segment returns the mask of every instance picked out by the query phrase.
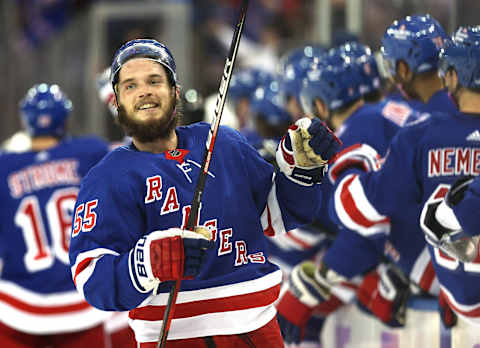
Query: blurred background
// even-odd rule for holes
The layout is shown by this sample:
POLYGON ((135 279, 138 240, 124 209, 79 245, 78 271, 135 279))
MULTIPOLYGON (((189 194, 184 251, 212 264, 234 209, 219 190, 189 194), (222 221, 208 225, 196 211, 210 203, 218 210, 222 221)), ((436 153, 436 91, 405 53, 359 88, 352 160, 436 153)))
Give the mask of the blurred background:
MULTIPOLYGON (((0 141, 4 141, 21 127, 18 111, 18 103, 31 85, 42 82, 58 83, 74 102, 74 114, 70 121, 70 129, 72 134, 93 133, 111 140, 119 140, 123 135, 113 122, 106 105, 99 99, 96 85, 99 74, 109 65, 116 49, 125 41, 140 37, 154 38, 167 44, 175 56, 179 79, 184 92, 187 122, 203 118, 201 105, 207 97, 216 94, 241 0, 0 0, 0 97, 2 120, 0 130, 0 141)), ((275 70, 279 59, 288 50, 309 43, 318 43, 328 47, 357 38, 377 51, 384 29, 393 21, 409 14, 430 13, 451 33, 458 25, 479 25, 480 1, 476 0, 250 0, 244 34, 236 67, 258 67, 271 71, 275 70)))

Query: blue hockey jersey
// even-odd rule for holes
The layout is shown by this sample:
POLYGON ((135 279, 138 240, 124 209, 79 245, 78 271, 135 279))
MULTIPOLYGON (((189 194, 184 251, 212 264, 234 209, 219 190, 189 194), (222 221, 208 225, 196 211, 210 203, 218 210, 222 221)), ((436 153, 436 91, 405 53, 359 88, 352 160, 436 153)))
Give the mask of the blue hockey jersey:
MULTIPOLYGON (((480 175, 480 151, 479 142, 472 136, 480 128, 480 117, 457 112, 451 115, 438 114, 416 122, 400 131, 393 141, 385 162, 380 171, 365 174, 353 172, 343 177, 335 193, 332 212, 339 221, 364 236, 371 238, 383 234, 391 243, 391 247, 398 256, 397 262, 405 271, 409 263, 407 255, 417 253, 423 255, 425 246, 424 236, 419 223, 408 229, 394 233, 393 226, 406 220, 419 217, 422 206, 431 195, 438 195, 442 190, 446 192, 451 184, 462 175, 480 175)), ((444 255, 437 250, 428 247, 436 274, 440 283, 441 293, 457 313, 471 319, 480 317, 480 302, 478 276, 480 259, 470 263, 463 264, 444 255)), ((418 267, 417 263, 410 265, 411 269, 418 267)))
POLYGON ((77 292, 71 279, 68 255, 72 214, 81 179, 93 165, 105 155, 108 149, 107 144, 100 140, 92 137, 67 138, 54 147, 40 152, 6 153, 0 154, 0 192, 2 199, 0 234, 0 258, 3 263, 0 279, 0 321, 5 324, 19 331, 35 334, 43 334, 69 332, 83 330, 97 325, 110 315, 91 307, 77 292))
MULTIPOLYGON (((400 265, 406 274, 423 289, 432 293, 437 294, 439 290, 438 282, 435 276, 432 263, 429 258, 428 252, 423 240, 418 240, 416 247, 412 247, 400 253, 395 247, 398 243, 402 244, 402 231, 416 228, 419 214, 417 209, 404 211, 404 218, 387 227, 392 230, 388 239, 386 233, 369 233, 361 235, 343 226, 337 239, 325 256, 325 262, 333 269, 344 276, 349 277, 364 273, 375 266, 379 261, 379 254, 384 255, 400 265), (357 261, 353 264, 349 263, 350 258, 357 261)), ((354 114, 346 121, 346 125, 352 121, 351 130, 344 141, 348 146, 357 143, 365 143, 371 146, 383 157, 387 152, 388 147, 395 134, 405 125, 415 120, 424 118, 427 113, 438 111, 455 112, 456 106, 446 90, 439 90, 425 103, 415 99, 403 100, 400 93, 395 93, 382 102, 374 105, 354 118, 354 114), (374 124, 375 115, 383 115, 384 121, 374 124), (367 127, 372 129, 368 132, 367 127)))
MULTIPOLYGON (((411 104, 394 97, 390 97, 379 103, 365 106, 347 119, 341 129, 341 138, 345 145, 349 146, 358 143, 364 143, 373 147, 382 157, 386 154, 389 144, 400 129, 408 123, 423 117, 423 113, 413 108, 411 104)), ((348 228, 352 226, 340 224, 341 228, 336 239, 325 255, 324 262, 337 272, 348 278, 362 274, 376 266, 380 260, 379 255, 392 254, 393 258, 397 258, 393 248, 384 238, 380 238, 374 234, 376 238, 366 239, 348 228), (355 262, 351 262, 352 258, 355 262)), ((415 253, 411 256, 402 258, 411 260, 407 268, 411 270, 419 253, 415 253)), ((422 257, 420 263, 424 266, 419 272, 418 266, 413 277, 417 277, 425 271, 427 264, 422 257)), ((405 224, 396 224, 391 228, 401 230, 405 228, 405 224)), ((428 253, 425 249, 425 255, 428 261, 428 253)))
MULTIPOLYGON (((196 279, 182 281, 168 339, 175 339, 247 332, 261 327, 273 318, 276 313, 273 303, 278 297, 281 275, 280 269, 267 260, 264 234, 274 235, 307 223, 318 213, 320 198, 320 185, 301 186, 289 180, 281 173, 274 174, 273 167, 262 159, 238 132, 222 126, 219 131, 204 191, 198 224, 208 227, 212 232, 216 247, 208 251, 208 259, 196 279)), ((75 210, 70 255, 73 277, 78 289, 92 305, 104 310, 130 310, 131 324, 138 342, 152 342, 158 339, 171 282, 161 283, 157 294, 140 292, 129 273, 129 252, 141 237, 153 231, 185 226, 196 182, 205 150, 205 142, 209 129, 209 124, 199 123, 193 125, 176 128, 179 149, 159 154, 138 151, 132 146, 118 148, 105 157, 83 180, 75 210)))

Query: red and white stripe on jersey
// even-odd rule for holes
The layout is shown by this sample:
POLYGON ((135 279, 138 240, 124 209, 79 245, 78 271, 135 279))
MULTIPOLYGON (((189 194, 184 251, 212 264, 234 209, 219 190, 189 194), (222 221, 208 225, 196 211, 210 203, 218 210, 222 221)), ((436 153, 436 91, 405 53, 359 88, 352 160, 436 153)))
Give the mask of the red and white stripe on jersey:
MULTIPOLYGON (((282 272, 278 270, 259 278, 238 283, 214 287, 198 290, 180 291, 176 303, 174 315, 169 333, 169 339, 178 339, 219 335, 234 334, 252 331, 261 327, 270 321, 275 316, 276 311, 273 305, 279 295, 282 272)), ((140 342, 152 342, 158 340, 162 322, 162 320, 156 320, 163 317, 168 297, 168 293, 152 295, 145 300, 140 307, 130 311, 130 325, 136 333, 136 339, 140 342)))
POLYGON ((430 255, 427 247, 425 246, 420 255, 417 257, 410 273, 409 278, 419 286, 423 290, 431 294, 437 297, 440 292, 440 285, 436 276, 433 265, 431 261, 430 255))
POLYGON ((350 168, 355 167, 363 169, 365 172, 376 171, 380 168, 380 156, 375 149, 367 144, 354 144, 344 149, 336 155, 335 155, 333 163, 329 165, 328 176, 331 183, 335 183, 338 178, 344 172, 350 168))
POLYGON ((267 204, 261 216, 261 223, 265 234, 270 237, 282 234, 286 232, 282 216, 280 207, 278 201, 276 191, 275 176, 273 176, 272 181, 272 187, 268 196, 267 204))
POLYGON ((274 236, 271 240, 278 247, 283 250, 299 250, 301 251, 310 249, 315 246, 326 238, 324 234, 320 233, 312 233, 300 228, 295 229, 291 230, 284 234, 274 236))
POLYGON ((97 261, 104 255, 113 255, 117 256, 120 254, 110 249, 101 248, 97 248, 83 253, 78 254, 74 265, 71 267, 72 277, 78 291, 84 298, 84 293, 83 288, 85 284, 93 273, 97 261))
POLYGON ((346 227, 359 233, 364 236, 368 237, 380 233, 390 234, 390 219, 386 216, 382 215, 375 209, 366 196, 358 175, 349 174, 343 178, 334 193, 334 200, 335 210, 339 219, 346 227))
POLYGON ((73 291, 45 294, 41 294, 33 292, 8 281, 0 280, 0 322, 18 331, 33 334, 52 334, 84 330, 98 325, 111 316, 110 312, 101 311, 90 306, 77 291, 73 291))
POLYGON ((480 325, 480 303, 475 304, 471 305, 462 304, 456 301, 453 295, 444 286, 440 285, 441 290, 440 291, 440 295, 448 304, 451 309, 458 315, 463 319, 471 324, 476 325, 480 325))

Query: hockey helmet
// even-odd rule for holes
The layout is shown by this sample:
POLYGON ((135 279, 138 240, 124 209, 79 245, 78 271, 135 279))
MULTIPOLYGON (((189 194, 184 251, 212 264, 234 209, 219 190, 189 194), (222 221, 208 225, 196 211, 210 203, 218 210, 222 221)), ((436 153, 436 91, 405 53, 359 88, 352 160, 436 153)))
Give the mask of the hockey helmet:
POLYGON ((394 21, 387 29, 382 39, 382 45, 381 49, 390 74, 395 75, 396 66, 399 60, 405 61, 414 73, 423 73, 437 69, 438 59, 438 55, 447 37, 443 28, 431 15, 420 15, 408 16, 403 19, 394 21))
POLYGON ((170 80, 171 84, 175 86, 177 85, 176 67, 173 56, 168 48, 164 44, 152 39, 136 39, 127 42, 118 49, 114 57, 111 68, 111 74, 110 79, 113 87, 115 90, 115 85, 118 83, 119 73, 122 67, 129 59, 142 57, 160 63, 165 67, 170 80))
POLYGON ((62 137, 65 132, 65 126, 66 120, 72 110, 72 102, 60 89, 58 85, 54 84, 50 85, 45 83, 41 83, 30 88, 25 97, 21 100, 19 105, 21 117, 28 133, 32 136, 44 136, 48 135, 62 137))
POLYGON ((440 73, 444 75, 449 68, 453 68, 457 73, 459 85, 469 88, 480 89, 480 26, 475 27, 460 27, 455 33, 450 40, 447 40, 445 46, 440 53, 440 73))

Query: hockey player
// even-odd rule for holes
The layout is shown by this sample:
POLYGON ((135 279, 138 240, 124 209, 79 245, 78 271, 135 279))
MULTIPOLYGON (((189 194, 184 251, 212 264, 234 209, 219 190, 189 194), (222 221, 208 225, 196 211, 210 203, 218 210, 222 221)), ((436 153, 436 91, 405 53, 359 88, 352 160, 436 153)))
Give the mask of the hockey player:
POLYGON ((479 180, 467 177, 458 179, 461 175, 474 176, 480 175, 479 159, 480 151, 478 130, 480 126, 480 118, 478 114, 480 103, 480 27, 461 28, 457 31, 451 42, 446 45, 441 55, 442 67, 446 82, 459 106, 460 112, 449 119, 445 120, 429 131, 434 141, 425 156, 422 174, 423 198, 428 198, 421 215, 421 225, 426 235, 433 264, 441 286, 440 303, 453 309, 460 317, 475 325, 480 325, 479 309, 480 305, 478 274, 480 260, 478 250, 478 196, 479 180), (441 165, 437 160, 437 156, 442 156, 441 165))
POLYGON ((383 37, 381 50, 386 68, 403 97, 414 107, 427 112, 438 111, 449 113, 455 112, 456 106, 444 87, 437 68, 439 50, 443 47, 443 43, 447 37, 444 30, 437 20, 428 15, 408 16, 401 20, 394 21, 387 29, 383 37))
MULTIPOLYGON (((478 29, 461 28, 451 43, 447 44, 442 56, 450 70, 446 72, 447 85, 453 84, 453 95, 459 105, 460 111, 454 114, 428 116, 399 132, 392 144, 384 165, 380 171, 366 174, 350 173, 342 178, 335 194, 334 211, 339 221, 366 236, 390 232, 388 238, 398 254, 398 265, 405 269, 408 262, 408 252, 413 253, 416 248, 420 256, 413 266, 412 273, 418 266, 418 262, 424 253, 418 241, 418 228, 406 230, 402 234, 398 233, 393 234, 393 226, 403 221, 414 212, 420 216, 421 205, 428 199, 432 200, 440 198, 447 190, 445 186, 452 183, 461 175, 478 175, 475 159, 478 148, 473 136, 480 125, 480 119, 476 116, 478 97, 476 80, 478 80, 478 57, 480 53, 478 29)), ((471 309, 479 303, 468 292, 472 291, 471 282, 460 281, 472 276, 470 267, 457 264, 454 268, 449 259, 443 254, 430 249, 431 258, 437 275, 442 287, 439 299, 442 311, 442 318, 447 325, 454 325, 454 319, 449 312, 448 304, 460 314, 474 321, 477 316, 476 311, 462 310, 467 307, 471 309)))
POLYGON ((280 61, 278 72, 282 77, 282 81, 280 85, 280 89, 285 109, 289 112, 293 120, 295 121, 304 116, 299 95, 305 76, 305 72, 314 61, 319 61, 317 60, 327 52, 323 47, 316 45, 307 45, 289 51, 280 61))
POLYGON ((224 347, 284 347, 275 316, 273 302, 277 299, 282 273, 266 259, 264 234, 273 235, 309 222, 318 210, 321 178, 327 161, 339 148, 335 138, 321 123, 307 120, 289 130, 276 152, 279 169, 276 173, 238 133, 225 127, 218 132, 215 150, 207 177, 198 224, 211 232, 211 236, 184 230, 209 129, 209 125, 202 123, 176 128, 178 87, 174 60, 168 48, 155 40, 140 39, 128 42, 117 51, 112 64, 112 78, 120 123, 133 140, 132 144, 115 150, 89 172, 82 184, 75 209, 70 256, 73 279, 78 289, 92 305, 105 310, 130 310, 131 325, 141 347, 155 347, 158 340, 166 303, 172 280, 183 278, 166 347, 202 347, 206 344, 224 347))
POLYGON ((275 164, 275 153, 279 142, 293 121, 289 113, 284 108, 279 89, 279 78, 269 80, 258 86, 252 94, 251 101, 251 107, 252 119, 255 131, 257 135, 257 141, 249 143, 258 150, 261 156, 270 163, 275 164))
POLYGON ((20 153, 1 153, 0 192, 2 199, 0 234, 0 258, 3 262, 0 279, 0 341, 2 347, 107 347, 103 323, 110 313, 102 312, 90 306, 77 292, 71 280, 68 257, 72 213, 81 179, 91 167, 105 155, 108 149, 106 143, 94 137, 83 137, 73 138, 66 135, 66 121, 72 109, 72 103, 57 85, 42 84, 32 86, 20 104, 20 109, 22 120, 31 139, 31 148, 20 153))
MULTIPOLYGON (((380 153, 384 154, 394 134, 409 121, 415 120, 419 116, 419 112, 411 108, 408 103, 398 100, 388 98, 377 104, 365 104, 363 98, 364 94, 373 95, 380 85, 373 82, 377 75, 367 73, 375 71, 375 66, 365 70, 365 63, 374 64, 367 56, 370 51, 364 46, 363 51, 365 56, 358 54, 361 47, 356 43, 356 55, 352 55, 352 48, 340 47, 329 52, 329 56, 322 62, 313 66, 308 70, 304 85, 300 94, 303 106, 307 113, 316 116, 321 114, 328 119, 330 124, 337 128, 337 134, 342 141, 345 151, 359 152, 350 146, 359 143, 364 143, 363 149, 374 152, 376 147, 380 153)), ((301 339, 290 331, 290 325, 287 320, 295 321, 300 327, 307 323, 297 321, 289 303, 283 301, 279 304, 280 322, 286 342, 297 342, 301 339)), ((332 234, 340 233, 340 238, 349 231, 339 231, 336 223, 328 218, 328 209, 324 209, 331 197, 333 186, 329 183, 323 183, 322 188, 322 197, 324 201, 322 212, 317 218, 324 230, 328 230, 332 234)), ((378 264, 379 260, 374 254, 374 261, 361 272, 346 275, 340 291, 333 289, 342 298, 333 300, 338 306, 329 306, 330 311, 322 311, 327 314, 336 309, 343 302, 350 302, 354 297, 355 292, 347 291, 355 285, 345 282, 354 276, 359 275, 378 264)), ((341 170, 341 166, 335 165, 331 169, 329 175, 335 178, 341 170)))
POLYGON ((266 85, 273 80, 273 75, 263 70, 251 68, 238 71, 232 76, 229 89, 228 99, 233 101, 235 113, 238 120, 238 128, 240 132, 248 138, 248 132, 254 129, 253 121, 251 118, 251 103, 255 90, 262 85, 266 85))
MULTIPOLYGON (((441 80, 436 76, 438 53, 444 38, 444 31, 435 20, 428 16, 412 16, 400 21, 395 21, 387 30, 382 41, 384 53, 395 68, 393 78, 404 85, 410 96, 420 98, 403 101, 395 97, 389 97, 377 104, 360 106, 354 114, 349 116, 337 132, 346 147, 329 171, 329 176, 334 182, 341 177, 346 167, 353 166, 367 170, 377 170, 379 166, 378 158, 386 154, 389 144, 396 133, 409 122, 422 117, 421 111, 440 106, 427 103, 441 86, 441 80), (426 85, 433 82, 435 88, 426 85)), ((418 218, 418 210, 407 210, 402 219, 398 219, 390 225, 363 230, 357 233, 357 227, 345 223, 331 248, 327 251, 321 267, 332 279, 325 280, 323 294, 330 292, 332 285, 374 269, 385 256, 398 264, 406 276, 399 272, 397 267, 387 266, 380 268, 380 276, 374 273, 365 278, 357 293, 362 303, 390 326, 402 326, 404 322, 404 301, 408 291, 408 277, 418 284, 426 291, 436 293, 438 288, 423 240, 417 234, 411 240, 411 245, 400 256, 397 245, 403 241, 402 231, 415 229, 418 218), (382 277, 385 284, 390 284, 392 293, 397 293, 397 301, 387 301, 382 298, 370 298, 378 293, 377 288, 382 277)), ((311 311, 307 305, 304 317, 293 317, 289 314, 289 308, 303 301, 298 297, 307 296, 301 291, 293 296, 290 291, 281 299, 279 309, 286 340, 299 341, 302 328, 311 311)), ((291 278, 290 285, 297 290, 303 281, 299 279, 299 274, 305 271, 300 264, 291 278)), ((330 79, 331 83, 338 83, 339 79, 330 79)), ((322 296, 314 301, 323 302, 322 296)), ((340 123, 333 118, 332 124, 340 123)), ((312 101, 311 97, 306 100, 312 101)), ((311 269, 310 263, 307 268, 311 269)))

